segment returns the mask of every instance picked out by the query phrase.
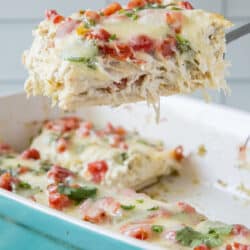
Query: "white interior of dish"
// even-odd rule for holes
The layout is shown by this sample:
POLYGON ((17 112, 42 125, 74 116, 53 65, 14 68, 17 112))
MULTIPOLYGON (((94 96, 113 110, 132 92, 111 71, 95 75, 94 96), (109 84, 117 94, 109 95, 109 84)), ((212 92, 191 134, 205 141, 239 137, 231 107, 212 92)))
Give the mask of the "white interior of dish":
MULTIPOLYGON (((240 146, 250 134, 250 118, 249 114, 218 106, 197 101, 182 97, 161 98, 161 123, 156 124, 153 110, 144 103, 132 104, 116 108, 102 107, 84 108, 76 113, 82 117, 101 125, 109 121, 115 124, 120 124, 129 129, 135 129, 147 138, 160 139, 164 141, 167 147, 183 145, 186 154, 192 154, 185 163, 184 171, 179 178, 171 179, 171 182, 166 182, 167 192, 162 191, 162 198, 171 201, 185 200, 194 205, 197 209, 210 218, 228 223, 239 223, 250 227, 250 197, 243 192, 238 190, 239 185, 243 183, 250 190, 250 169, 238 169, 238 151, 240 146), (198 148, 203 143, 208 153, 203 158, 196 154, 198 148), (227 183, 226 188, 218 183, 218 179, 227 183)), ((31 98, 28 102, 24 94, 20 94, 12 96, 0 98, 0 138, 20 150, 27 146, 30 137, 35 134, 39 126, 39 121, 63 115, 61 111, 52 108, 46 98, 31 98)))

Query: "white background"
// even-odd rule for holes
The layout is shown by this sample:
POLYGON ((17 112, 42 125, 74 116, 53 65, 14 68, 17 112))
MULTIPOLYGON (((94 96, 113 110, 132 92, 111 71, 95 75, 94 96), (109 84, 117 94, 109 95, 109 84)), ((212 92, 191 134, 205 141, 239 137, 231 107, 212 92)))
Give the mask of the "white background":
MULTIPOLYGON (((45 9, 55 8, 60 12, 66 15, 79 9, 93 8, 95 9, 102 8, 106 3, 111 1, 105 0, 52 0, 0 0, 0 54, 1 58, 0 63, 0 93, 9 93, 16 92, 22 89, 26 75, 26 71, 21 64, 21 53, 30 46, 32 40, 31 31, 43 17, 45 9)), ((232 65, 228 79, 230 85, 232 90, 232 96, 226 97, 222 94, 212 93, 213 101, 225 104, 250 111, 250 35, 249 35, 233 43, 228 46, 227 58, 231 61, 232 65)), ((190 0, 196 8, 202 8, 221 13, 230 19, 236 26, 245 23, 250 22, 250 0, 190 0)), ((125 3, 128 1, 120 0, 120 2, 125 3)), ((199 97, 199 94, 194 95, 199 97)))

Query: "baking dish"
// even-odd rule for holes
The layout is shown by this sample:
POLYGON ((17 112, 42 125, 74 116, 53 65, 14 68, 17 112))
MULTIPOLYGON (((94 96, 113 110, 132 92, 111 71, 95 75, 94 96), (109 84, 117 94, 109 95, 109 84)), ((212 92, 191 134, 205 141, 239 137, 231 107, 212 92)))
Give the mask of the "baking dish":
MULTIPOLYGON (((126 105, 118 108, 102 107, 93 107, 80 110, 76 113, 100 125, 110 121, 115 124, 122 124, 129 129, 135 129, 147 138, 160 139, 169 147, 183 145, 185 149, 185 153, 190 155, 185 163, 184 170, 180 177, 161 184, 161 191, 156 197, 169 201, 185 200, 191 203, 200 211, 210 218, 228 223, 240 223, 250 227, 250 199, 246 191, 249 187, 250 169, 239 169, 238 154, 239 148, 250 134, 250 116, 246 113, 182 97, 161 98, 161 119, 159 124, 155 124, 154 113, 145 103, 126 105), (207 152, 203 157, 198 156, 196 152, 200 144, 204 144, 207 152), (245 186, 244 190, 239 188, 245 186)), ((0 225, 6 225, 11 224, 17 227, 23 227, 37 233, 41 239, 45 241, 49 239, 57 243, 58 249, 161 249, 154 246, 115 234, 84 222, 78 221, 53 210, 38 205, 19 197, 14 194, 0 190, 0 225)), ((51 109, 50 104, 46 98, 32 98, 27 101, 24 94, 18 94, 0 98, 0 131, 1 139, 13 145, 16 149, 20 150, 27 146, 30 139, 39 129, 39 121, 60 116, 64 114, 55 108, 51 109)), ((13 236, 15 232, 8 232, 8 238, 13 236)), ((157 188, 153 187, 147 191, 152 192, 157 188)), ((0 244, 7 244, 3 239, 0 244)), ((7 248, 0 245, 0 249, 7 248)))

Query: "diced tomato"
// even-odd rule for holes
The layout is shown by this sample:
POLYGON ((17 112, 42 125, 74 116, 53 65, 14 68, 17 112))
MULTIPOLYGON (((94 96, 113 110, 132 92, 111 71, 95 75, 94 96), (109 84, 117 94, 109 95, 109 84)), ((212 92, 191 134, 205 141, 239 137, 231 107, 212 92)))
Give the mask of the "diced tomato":
POLYGON ((77 20, 74 20, 69 18, 64 21, 66 22, 61 23, 58 27, 56 33, 56 37, 58 38, 62 38, 71 33, 79 26, 81 22, 77 20))
POLYGON ((183 18, 184 20, 183 14, 180 12, 167 12, 166 15, 166 20, 167 24, 177 33, 180 33, 182 28, 183 18))
POLYGON ((27 150, 26 150, 21 154, 21 158, 24 160, 39 160, 40 158, 40 152, 36 149, 32 148, 27 150))
POLYGON ((82 219, 89 222, 96 224, 100 224, 106 221, 112 217, 114 217, 121 214, 120 203, 115 200, 114 198, 110 197, 106 197, 99 200, 95 201, 89 199, 84 202, 81 206, 80 208, 82 213, 82 219))
POLYGON ((101 161, 97 161, 95 162, 89 163, 87 168, 89 172, 92 176, 92 181, 96 183, 100 183, 103 179, 104 178, 106 173, 108 170, 108 166, 106 162, 107 161, 102 160, 101 161))
POLYGON ((164 57, 170 57, 174 56, 176 52, 177 44, 176 39, 173 37, 170 36, 168 37, 160 44, 159 49, 161 53, 164 57))
POLYGON ((122 9, 122 7, 119 3, 115 2, 110 4, 107 6, 107 7, 102 10, 102 12, 104 15, 105 16, 109 16, 115 13, 121 9, 122 9))
POLYGON ((236 224, 232 226, 234 227, 233 228, 231 234, 237 236, 235 235, 250 236, 250 230, 246 227, 244 225, 236 224))
POLYGON ((74 177, 76 175, 73 172, 65 168, 55 165, 48 171, 47 175, 49 179, 50 178, 56 182, 64 182, 66 178, 70 177, 74 177))
POLYGON ((58 14, 56 10, 47 10, 45 13, 46 19, 51 21, 55 24, 59 24, 61 22, 65 20, 66 19, 62 16, 58 14))
POLYGON ((139 240, 147 240, 152 236, 151 225, 149 224, 137 223, 139 224, 134 223, 133 224, 129 224, 125 225, 120 228, 120 232, 125 235, 130 237, 135 238, 139 240))
POLYGON ((65 20, 65 18, 63 16, 59 15, 57 16, 53 19, 53 23, 56 24, 58 24, 65 20))
POLYGON ((0 177, 0 188, 10 191, 12 191, 12 179, 13 181, 11 174, 7 172, 3 174, 0 177))
POLYGON ((86 34, 86 37, 90 39, 95 39, 103 41, 106 41, 107 42, 111 36, 111 34, 104 29, 100 29, 96 31, 91 31, 86 34))
POLYGON ((143 51, 148 53, 153 51, 154 50, 155 44, 154 40, 149 37, 145 35, 140 35, 138 36, 133 38, 130 42, 131 47, 135 50, 133 51, 143 51))
POLYGON ((30 169, 28 167, 24 166, 20 166, 18 169, 18 174, 24 174, 30 171, 30 169))
POLYGON ((13 151, 12 147, 8 144, 2 143, 0 143, 0 154, 4 154, 9 153, 13 151))
POLYGON ((250 245, 242 244, 237 242, 234 242, 234 245, 233 243, 235 250, 250 250, 250 245))
POLYGON ((184 158, 183 150, 184 152, 184 150, 182 146, 178 146, 178 148, 177 146, 173 152, 173 156, 176 161, 181 162, 184 158))
POLYGON ((90 10, 86 10, 84 13, 84 16, 91 20, 96 21, 94 22, 98 22, 100 20, 100 16, 98 12, 90 10))
POLYGON ((196 213, 196 212, 195 208, 188 204, 184 202, 178 202, 178 205, 182 211, 183 212, 190 214, 195 213, 196 213))
POLYGON ((49 205, 50 207, 58 210, 62 210, 67 207, 71 205, 72 203, 72 202, 66 195, 58 193, 50 193, 49 196, 49 205))
POLYGON ((233 248, 231 244, 227 244, 225 250, 233 250, 233 248))
POLYGON ((125 44, 124 44, 121 43, 116 45, 116 49, 117 53, 116 56, 113 56, 119 60, 133 59, 134 57, 133 51, 132 51, 131 47, 125 44))
POLYGON ((114 127, 110 122, 108 123, 107 124, 105 132, 109 134, 114 134, 118 135, 122 137, 126 135, 127 132, 126 131, 123 127, 120 126, 114 127))
POLYGON ((45 128, 49 130, 55 131, 56 132, 60 132, 62 133, 71 131, 79 128, 80 124, 80 119, 77 117, 66 117, 57 120, 51 121, 46 122, 45 124, 45 128))
POLYGON ((210 248, 205 245, 202 245, 195 247, 194 250, 210 250, 210 248))
POLYGON ((62 153, 66 151, 68 149, 69 145, 69 144, 68 140, 64 139, 65 138, 61 138, 57 141, 56 150, 58 153, 62 153))
POLYGON ((183 8, 186 9, 190 10, 194 9, 190 2, 186 1, 181 1, 183 2, 179 2, 178 5, 183 8))
POLYGON ((143 0, 130 0, 127 5, 128 9, 138 8, 143 7, 147 4, 147 1, 143 0))
POLYGON ((154 4, 162 4, 162 0, 147 0, 147 3, 154 4))
POLYGON ((45 16, 47 20, 51 20, 51 18, 53 18, 58 15, 59 15, 56 10, 46 10, 45 12, 45 16))
POLYGON ((86 137, 90 135, 91 130, 94 126, 93 127, 93 123, 89 122, 83 122, 83 124, 82 122, 78 131, 78 134, 82 137, 86 137))

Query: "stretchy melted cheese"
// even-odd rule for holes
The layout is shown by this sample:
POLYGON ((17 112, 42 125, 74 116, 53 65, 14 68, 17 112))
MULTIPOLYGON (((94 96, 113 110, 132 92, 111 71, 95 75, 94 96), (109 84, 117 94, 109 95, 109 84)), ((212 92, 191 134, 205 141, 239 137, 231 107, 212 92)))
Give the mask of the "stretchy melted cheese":
POLYGON ((223 57, 225 50, 224 30, 231 24, 221 16, 194 9, 189 3, 184 2, 165 4, 160 1, 153 1, 149 4, 136 6, 136 1, 130 1, 129 5, 122 8, 119 4, 112 4, 102 11, 98 12, 88 11, 81 11, 66 19, 53 11, 46 12, 46 20, 42 22, 34 32, 34 41, 31 49, 24 53, 24 63, 28 69, 29 75, 25 88, 28 95, 43 95, 51 97, 54 102, 58 102, 60 107, 68 110, 87 105, 102 105, 106 104, 117 105, 124 103, 146 100, 151 103, 158 103, 160 95, 169 95, 177 93, 188 93, 201 88, 205 89, 209 88, 226 90, 227 88, 224 78, 225 64, 223 57))

